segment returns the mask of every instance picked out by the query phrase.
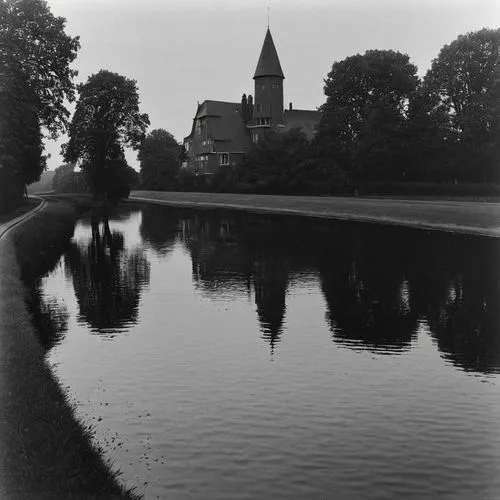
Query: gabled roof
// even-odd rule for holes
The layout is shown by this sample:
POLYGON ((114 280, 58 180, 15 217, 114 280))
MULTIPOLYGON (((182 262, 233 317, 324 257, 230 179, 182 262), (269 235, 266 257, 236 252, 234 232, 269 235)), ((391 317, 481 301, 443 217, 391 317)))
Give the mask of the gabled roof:
POLYGON ((285 79, 276 50, 269 28, 268 28, 262 48, 255 73, 253 79, 265 76, 277 76, 285 79))
POLYGON ((248 148, 251 144, 250 135, 243 120, 241 110, 241 103, 227 102, 222 101, 206 100, 198 106, 195 120, 202 118, 206 118, 206 125, 204 137, 194 135, 194 127, 191 134, 184 139, 192 139, 192 155, 203 154, 200 143, 205 139, 212 139, 215 144, 215 152, 241 152, 248 148))

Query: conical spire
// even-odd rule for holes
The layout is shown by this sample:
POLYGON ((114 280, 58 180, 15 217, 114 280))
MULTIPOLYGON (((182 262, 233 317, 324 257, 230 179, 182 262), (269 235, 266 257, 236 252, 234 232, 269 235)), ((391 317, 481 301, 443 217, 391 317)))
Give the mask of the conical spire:
POLYGON ((255 73, 253 79, 265 76, 275 76, 285 78, 282 70, 276 49, 269 29, 268 27, 255 73))

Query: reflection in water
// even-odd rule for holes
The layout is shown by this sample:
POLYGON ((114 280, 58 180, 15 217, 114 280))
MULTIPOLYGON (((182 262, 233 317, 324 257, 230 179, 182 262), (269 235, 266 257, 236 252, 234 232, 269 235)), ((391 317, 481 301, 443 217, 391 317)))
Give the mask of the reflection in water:
POLYGON ((162 207, 151 205, 147 205, 142 210, 142 216, 140 228, 140 234, 144 242, 148 243, 158 254, 164 256, 170 253, 173 249, 177 238, 178 228, 178 219, 174 216, 169 216, 162 207))
POLYGON ((79 396, 78 410, 84 422, 98 421, 96 440, 123 471, 129 486, 144 486, 145 498, 237 498, 244 490, 250 498, 321 498, 335 491, 340 498, 397 499, 419 495, 426 498, 497 498, 500 419, 498 404, 500 362, 498 333, 500 315, 495 314, 499 297, 498 240, 296 217, 253 215, 240 212, 194 210, 148 207, 140 214, 123 212, 110 220, 81 221, 61 265, 33 292, 34 316, 52 333, 48 346, 66 329, 65 310, 50 297, 62 297, 70 313, 69 330, 62 343, 49 352, 48 361, 57 365, 57 376, 79 396), (117 335, 114 342, 102 342, 88 332, 112 333, 126 330, 131 335, 117 335))
POLYGON ((30 312, 32 316, 35 327, 38 340, 43 347, 48 351, 53 347, 61 342, 68 328, 69 313, 64 304, 59 302, 55 297, 46 298, 43 294, 41 288, 41 281, 39 280, 30 292, 29 299, 27 303, 30 312))
POLYGON ((274 348, 281 340, 286 309, 286 296, 290 280, 299 275, 319 273, 321 286, 327 305, 326 317, 335 343, 353 349, 366 349, 393 354, 410 349, 422 320, 429 325, 431 333, 444 357, 464 369, 486 372, 500 369, 499 315, 494 310, 499 298, 498 243, 495 239, 452 235, 445 233, 278 216, 262 216, 236 212, 180 210, 156 207, 143 210, 142 235, 148 227, 147 238, 154 248, 164 248, 174 242, 178 227, 180 239, 191 256, 194 282, 209 298, 227 300, 253 292, 262 336, 274 348))
POLYGON ((142 288, 149 283, 149 264, 142 250, 125 248, 123 234, 116 230, 111 231, 107 217, 101 222, 94 215, 91 219, 92 235, 90 241, 80 242, 72 241, 65 255, 65 264, 68 272, 72 277, 80 312, 80 317, 89 324, 94 331, 112 338, 116 332, 138 321, 138 306, 142 288))

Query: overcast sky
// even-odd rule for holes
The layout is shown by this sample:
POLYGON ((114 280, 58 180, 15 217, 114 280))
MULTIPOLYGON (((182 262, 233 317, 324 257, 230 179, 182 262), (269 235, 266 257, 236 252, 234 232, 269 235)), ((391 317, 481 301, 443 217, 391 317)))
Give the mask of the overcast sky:
MULTIPOLYGON (((180 141, 189 134, 197 102, 207 99, 239 102, 243 92, 253 94, 253 76, 267 27, 267 9, 270 4, 270 27, 285 76, 284 88, 286 105, 291 101, 297 109, 315 109, 324 102, 323 81, 334 62, 369 49, 392 49, 408 53, 422 76, 443 45, 452 41, 460 34, 486 27, 496 28, 500 27, 500 0, 48 0, 53 14, 67 18, 66 32, 80 36, 81 48, 73 66, 79 71, 78 82, 87 80, 88 76, 104 68, 137 80, 140 95, 141 111, 149 114, 152 128, 163 128, 169 131, 180 141)), ((46 144, 46 152, 52 156, 48 161, 49 169, 54 169, 62 163, 59 152, 63 139, 46 144)), ((128 151, 127 160, 137 169, 136 153, 128 151)))

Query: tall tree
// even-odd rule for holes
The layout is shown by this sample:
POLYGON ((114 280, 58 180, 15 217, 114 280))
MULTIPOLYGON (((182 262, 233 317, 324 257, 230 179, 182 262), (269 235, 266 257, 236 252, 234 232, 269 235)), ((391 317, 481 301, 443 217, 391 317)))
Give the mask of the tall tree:
POLYGON ((451 43, 443 47, 424 78, 424 87, 435 107, 441 108, 447 116, 450 135, 452 139, 449 154, 454 155, 456 166, 456 176, 465 180, 500 181, 499 170, 500 145, 498 139, 500 135, 500 120, 498 114, 499 89, 498 76, 500 65, 500 29, 485 29, 461 35, 451 43))
POLYGON ((46 0, 0 0, 0 55, 3 68, 6 64, 22 75, 28 86, 36 97, 40 122, 48 131, 52 137, 56 137, 59 132, 63 132, 69 121, 69 113, 65 106, 65 100, 72 102, 76 96, 72 79, 78 72, 69 66, 75 59, 80 46, 78 37, 71 37, 65 33, 66 20, 61 17, 56 17, 51 13, 46 0))
POLYGON ((370 167, 375 159, 377 164, 384 163, 383 151, 390 151, 398 139, 396 138, 407 118, 411 99, 419 83, 416 66, 410 63, 408 55, 390 50, 369 50, 363 55, 358 54, 334 63, 325 82, 324 90, 327 100, 321 108, 322 114, 317 135, 317 143, 327 157, 335 159, 343 169, 348 171, 357 166, 363 171, 370 167))
POLYGON ((46 167, 46 159, 43 155, 43 132, 54 138, 63 130, 68 122, 69 113, 65 107, 65 101, 74 101, 74 86, 72 80, 77 72, 69 68, 76 56, 79 45, 78 37, 71 37, 65 33, 65 19, 53 16, 45 0, 0 0, 0 108, 2 112, 0 118, 0 165, 2 169, 3 199, 10 198, 7 209, 21 202, 24 185, 37 181, 46 167))
POLYGON ((181 147, 177 142, 172 134, 163 129, 155 129, 149 133, 142 143, 138 154, 138 158, 140 162, 141 182, 142 189, 161 190, 167 190, 172 188, 180 168, 180 161, 181 147))
POLYGON ((64 159, 68 162, 78 162, 86 175, 90 187, 95 195, 105 195, 111 198, 127 196, 130 188, 129 174, 123 148, 128 147, 138 150, 144 138, 146 129, 149 123, 148 115, 140 113, 138 92, 136 81, 106 70, 102 70, 88 78, 87 82, 78 86, 79 97, 74 115, 69 130, 69 142, 63 146, 64 159))

